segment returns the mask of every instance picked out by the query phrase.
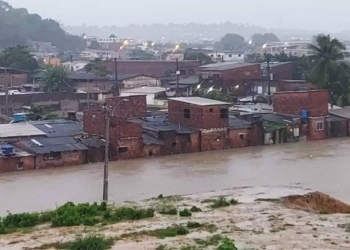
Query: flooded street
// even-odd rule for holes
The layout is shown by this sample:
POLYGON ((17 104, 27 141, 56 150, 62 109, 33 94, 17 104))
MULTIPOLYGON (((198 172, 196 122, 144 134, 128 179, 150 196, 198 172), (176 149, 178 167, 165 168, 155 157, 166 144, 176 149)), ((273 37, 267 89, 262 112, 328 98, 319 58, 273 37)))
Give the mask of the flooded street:
MULTIPOLYGON (((138 200, 154 197, 159 195, 188 194, 241 187, 254 187, 258 194, 261 187, 270 187, 274 190, 279 187, 292 187, 315 190, 323 192, 350 204, 350 139, 340 139, 288 144, 277 146, 255 147, 233 150, 171 156, 152 159, 112 162, 110 164, 109 191, 109 200, 117 203, 125 201, 138 200)), ((16 212, 46 210, 69 201, 80 202, 87 202, 100 201, 102 197, 103 164, 96 164, 76 167, 0 174, 0 215, 7 211, 16 212)))

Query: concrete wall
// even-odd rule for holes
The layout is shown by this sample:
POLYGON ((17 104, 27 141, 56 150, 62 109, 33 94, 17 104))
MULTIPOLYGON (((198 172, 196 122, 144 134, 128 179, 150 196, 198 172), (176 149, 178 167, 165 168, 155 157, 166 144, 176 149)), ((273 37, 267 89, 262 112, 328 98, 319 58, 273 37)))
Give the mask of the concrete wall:
POLYGON ((274 112, 291 115, 295 115, 300 116, 303 109, 309 111, 309 116, 312 117, 328 116, 328 107, 329 99, 328 90, 313 90, 311 91, 287 92, 283 92, 275 93, 273 97, 274 107, 274 112))
POLYGON ((227 128, 229 123, 229 118, 220 118, 220 109, 228 109, 228 105, 203 106, 196 105, 178 101, 172 100, 168 100, 168 113, 169 121, 176 124, 180 124, 187 127, 203 129, 222 128, 227 128), (184 110, 189 108, 190 112, 190 118, 184 118, 184 110))
POLYGON ((156 86, 160 86, 160 84, 157 79, 157 78, 145 76, 138 76, 132 78, 123 80, 121 84, 122 84, 121 88, 128 89, 137 88, 145 86, 156 87, 156 86))

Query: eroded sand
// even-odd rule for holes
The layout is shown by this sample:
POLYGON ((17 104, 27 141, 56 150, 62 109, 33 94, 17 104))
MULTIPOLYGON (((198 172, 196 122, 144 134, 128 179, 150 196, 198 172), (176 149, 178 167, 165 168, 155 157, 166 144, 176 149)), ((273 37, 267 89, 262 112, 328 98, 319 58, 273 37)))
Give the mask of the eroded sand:
MULTIPOLYGON (((136 205, 147 206, 160 206, 173 204, 180 208, 195 206, 202 208, 203 212, 193 213, 192 218, 184 218, 176 216, 164 216, 157 214, 155 218, 133 222, 127 222, 98 227, 45 228, 35 230, 29 233, 21 234, 4 235, 0 236, 0 249, 7 250, 18 250, 28 248, 34 249, 44 244, 55 242, 72 240, 78 234, 86 234, 94 232, 108 236, 119 237, 124 234, 169 227, 175 224, 184 225, 189 221, 214 224, 217 228, 214 233, 204 229, 191 230, 190 234, 181 237, 161 239, 143 236, 124 237, 116 242, 112 249, 120 250, 127 249, 155 249, 160 245, 167 245, 179 249, 183 246, 191 245, 198 246, 193 240, 200 238, 204 239, 212 235, 221 234, 235 240, 238 249, 263 249, 274 250, 291 249, 295 250, 302 249, 350 249, 350 234, 345 229, 345 224, 350 223, 350 215, 344 214, 322 215, 299 210, 289 209, 278 203, 254 200, 258 198, 277 198, 283 195, 302 194, 309 192, 308 190, 300 190, 296 188, 276 189, 267 188, 259 190, 248 188, 243 188, 203 194, 152 200, 140 202, 136 205), (242 204, 213 210, 201 202, 205 199, 216 197, 224 194, 228 199, 237 198, 242 204)), ((210 247, 202 249, 216 249, 210 247)))

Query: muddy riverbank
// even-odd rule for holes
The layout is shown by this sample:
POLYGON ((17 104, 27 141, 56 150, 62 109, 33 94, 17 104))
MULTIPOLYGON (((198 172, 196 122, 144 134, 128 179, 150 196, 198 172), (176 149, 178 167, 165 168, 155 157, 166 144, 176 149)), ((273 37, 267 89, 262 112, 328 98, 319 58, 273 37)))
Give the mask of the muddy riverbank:
MULTIPOLYGON (((216 237, 227 237, 234 241, 239 250, 267 249, 272 250, 291 249, 350 249, 350 233, 346 231, 347 223, 350 223, 350 214, 329 214, 330 210, 326 212, 305 211, 298 209, 292 209, 285 207, 295 203, 300 206, 311 203, 315 200, 315 204, 311 208, 317 208, 321 204, 320 209, 324 209, 323 203, 329 199, 319 195, 302 198, 294 198, 281 202, 279 198, 282 193, 280 189, 272 189, 268 188, 260 189, 257 194, 254 188, 229 189, 216 192, 212 192, 193 195, 168 197, 148 200, 136 203, 125 203, 124 205, 133 206, 152 207, 158 211, 163 207, 174 206, 180 211, 186 208, 190 209, 194 206, 201 208, 202 212, 193 212, 191 217, 182 217, 178 215, 163 215, 156 213, 154 218, 130 222, 125 222, 109 225, 100 225, 92 227, 84 226, 64 228, 47 228, 43 226, 31 231, 6 235, 0 235, 0 249, 9 250, 32 249, 39 249, 43 246, 54 242, 69 241, 78 235, 101 234, 114 239, 114 245, 112 249, 120 250, 133 249, 216 249, 218 243, 212 240, 216 237), (161 237, 154 236, 154 230, 163 229, 176 226, 188 227, 188 222, 197 222, 202 226, 188 229, 188 234, 175 237, 161 237), (237 199, 239 204, 215 208, 211 205, 220 196, 225 196, 226 200, 237 199)), ((284 188, 283 196, 288 195, 305 194, 310 191, 298 188, 284 188)), ((342 203, 338 203, 338 209, 347 209, 342 203)), ((328 208, 332 208, 331 204, 328 208)))

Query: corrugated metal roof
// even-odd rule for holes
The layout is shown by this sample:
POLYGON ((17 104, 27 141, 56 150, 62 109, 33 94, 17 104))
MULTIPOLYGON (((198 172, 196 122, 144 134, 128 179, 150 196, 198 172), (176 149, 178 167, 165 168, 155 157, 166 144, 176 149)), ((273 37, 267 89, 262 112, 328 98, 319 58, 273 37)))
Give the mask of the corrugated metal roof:
POLYGON ((81 123, 67 120, 53 120, 49 121, 40 121, 28 122, 38 129, 44 132, 49 137, 62 137, 75 136, 79 135, 83 133, 83 127, 81 123))
POLYGON ((43 154, 53 152, 63 152, 76 151, 87 150, 87 147, 83 144, 77 140, 71 137, 60 137, 58 138, 40 138, 20 141, 19 143, 27 149, 37 154, 43 154))
POLYGON ((230 103, 226 102, 219 101, 211 99, 199 97, 178 97, 174 98, 169 98, 167 99, 172 100, 187 103, 202 106, 207 106, 224 105, 231 105, 230 103))
POLYGON ((229 127, 233 129, 242 129, 249 128, 251 127, 251 123, 247 121, 243 120, 233 116, 230 116, 229 119, 229 127))
POLYGON ((14 123, 12 124, 1 124, 0 127, 0 138, 19 137, 32 136, 36 136, 45 135, 45 133, 34 126, 28 123, 14 123))
MULTIPOLYGON (((184 85, 194 85, 199 83, 199 76, 192 76, 184 79, 180 79, 179 81, 179 84, 184 85)), ((176 85, 177 83, 177 81, 173 81, 168 83, 171 85, 176 85)))
POLYGON ((335 116, 341 117, 346 119, 350 119, 350 108, 342 108, 340 109, 333 109, 329 110, 329 113, 335 116))
POLYGON ((225 62, 223 63, 215 63, 206 65, 199 67, 200 70, 205 71, 222 71, 234 69, 251 66, 258 65, 260 66, 260 64, 256 63, 245 63, 229 62, 225 62))
POLYGON ((105 141, 100 139, 94 138, 84 138, 86 139, 81 139, 81 144, 82 142, 85 146, 90 147, 96 148, 100 148, 104 146, 105 146, 105 141))
POLYGON ((146 145, 164 145, 166 144, 162 141, 156 138, 151 136, 151 135, 146 134, 142 134, 143 143, 146 145))

